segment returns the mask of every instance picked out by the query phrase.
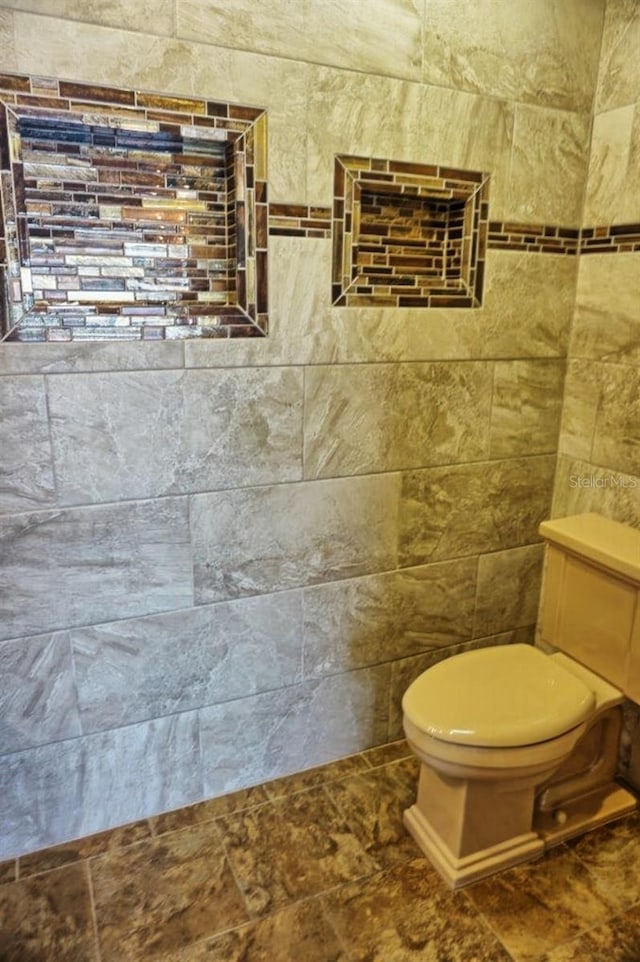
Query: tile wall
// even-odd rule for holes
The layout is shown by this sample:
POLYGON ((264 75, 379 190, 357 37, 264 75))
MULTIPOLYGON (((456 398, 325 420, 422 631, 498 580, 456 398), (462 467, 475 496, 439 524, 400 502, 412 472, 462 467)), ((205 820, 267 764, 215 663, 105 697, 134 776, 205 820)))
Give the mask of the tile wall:
MULTIPOLYGON (((541 557, 536 525, 550 514, 565 368, 579 263, 582 297, 585 261, 611 276, 638 254, 576 256, 517 246, 486 251, 483 305, 477 309, 331 307, 331 246, 327 234, 335 154, 378 157, 489 172, 494 224, 552 226, 555 238, 577 239, 589 162, 589 131, 605 2, 522 0, 491 6, 441 0, 378 0, 374 18, 366 5, 323 2, 254 2, 68 3, 16 0, 0 4, 0 39, 5 70, 265 107, 268 117, 270 334, 263 339, 122 344, 4 344, 0 353, 2 561, 0 718, 2 858, 144 817, 380 744, 401 735, 400 696, 409 681, 429 663, 464 646, 533 638, 541 557)), ((631 340, 632 268, 616 294, 621 319, 606 331, 622 352, 631 340)), ((634 16, 625 0, 608 0, 608 17, 634 16)))

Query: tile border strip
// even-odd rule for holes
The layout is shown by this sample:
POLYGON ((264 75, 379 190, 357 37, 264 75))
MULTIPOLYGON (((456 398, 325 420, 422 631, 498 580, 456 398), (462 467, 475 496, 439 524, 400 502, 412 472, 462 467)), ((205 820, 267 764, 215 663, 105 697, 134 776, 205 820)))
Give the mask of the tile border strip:
MULTIPOLYGON (((572 256, 593 253, 611 253, 640 252, 640 223, 619 224, 608 227, 568 228, 559 226, 495 221, 489 221, 488 249, 546 253, 572 256)), ((269 204, 269 235, 331 238, 331 208, 298 204, 269 204)))

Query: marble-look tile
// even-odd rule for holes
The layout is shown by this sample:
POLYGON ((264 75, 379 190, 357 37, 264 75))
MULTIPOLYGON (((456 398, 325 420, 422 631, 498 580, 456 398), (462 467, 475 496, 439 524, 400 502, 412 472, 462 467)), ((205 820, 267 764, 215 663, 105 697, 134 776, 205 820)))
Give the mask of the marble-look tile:
POLYGON ((0 754, 12 752, 64 738, 71 738, 81 733, 76 690, 68 641, 60 635, 53 634, 0 643, 0 754))
POLYGON ((552 452, 556 450, 562 402, 565 362, 558 360, 549 360, 496 361, 491 410, 490 455, 495 458, 552 452))
POLYGON ((307 121, 305 126, 308 167, 307 182, 308 203, 330 205, 333 194, 334 155, 341 154, 421 162, 445 163, 443 158, 430 156, 433 146, 429 142, 422 127, 424 119, 423 88, 418 84, 359 71, 348 71, 317 67, 312 69, 307 121), (394 111, 389 111, 389 103, 394 103, 394 111), (397 123, 398 115, 402 117, 402 124, 397 123))
POLYGON ((510 549, 480 556, 478 564, 477 599, 474 620, 474 637, 499 633, 535 623, 537 619, 544 551, 543 545, 535 544, 519 548, 510 549))
POLYGON ((421 141, 420 146, 421 160, 490 174, 490 207, 492 219, 509 219, 507 191, 515 122, 515 104, 509 100, 477 95, 448 87, 428 85, 422 88, 422 115, 420 129, 421 141))
POLYGON ((607 922, 592 929, 576 939, 565 943, 545 953, 538 962, 633 962, 637 957, 638 947, 640 943, 640 908, 636 907, 614 918, 607 922))
POLYGON ((398 740, 390 742, 383 746, 379 746, 362 753, 363 757, 372 768, 376 768, 393 762, 412 757, 412 752, 405 738, 403 737, 398 740))
POLYGON ((212 796, 290 774, 350 755, 386 741, 390 674, 390 665, 381 665, 245 698, 200 710, 200 732, 205 796, 212 796))
POLYGON ((259 487, 197 495, 191 499, 191 525, 194 562, 195 603, 200 604, 366 574, 395 567, 398 499, 400 487, 400 475, 385 475, 259 487))
POLYGON ((554 459, 550 456, 538 456, 528 458, 448 466, 404 473, 399 522, 399 550, 400 564, 409 566, 444 559, 521 546, 538 540, 537 530, 539 523, 549 515, 553 481, 554 459))
POLYGON ((640 172, 640 164, 636 158, 638 144, 633 142, 633 127, 636 108, 632 104, 594 115, 592 143, 590 154, 584 212, 584 225, 589 226, 630 222, 636 222, 640 213, 640 204, 634 195, 633 186, 637 186, 638 177, 633 177, 634 171, 640 172))
POLYGON ((582 223, 582 208, 585 178, 587 173, 590 126, 590 115, 538 109, 519 103, 516 107, 515 130, 508 193, 510 220, 577 227, 582 223))
POLYGON ((0 862, 0 885, 10 883, 16 881, 17 877, 17 859, 12 859, 6 861, 0 862))
POLYGON ((5 756, 0 771, 0 823, 4 826, 0 842, 0 858, 10 857, 92 834, 196 801, 203 797, 199 752, 197 712, 186 712, 174 716, 56 743, 5 756))
POLYGON ((566 353, 574 308, 575 286, 579 259, 554 255, 504 251, 488 251, 484 301, 481 320, 482 338, 478 356, 513 358, 542 357, 563 357, 566 353))
POLYGON ((0 563, 1 577, 7 589, 5 601, 0 604, 0 637, 9 638, 62 628, 190 606, 193 599, 191 560, 186 499, 168 499, 22 514, 0 520, 0 563))
POLYGON ((633 475, 640 475, 640 372, 637 367, 626 365, 605 365, 602 372, 602 386, 595 423, 592 457, 596 464, 613 466, 618 471, 633 475))
POLYGON ((495 4, 488 9, 483 0, 429 0, 425 12, 424 81, 446 86, 485 92, 492 95, 539 105, 586 111, 590 110, 597 74, 603 3, 598 1, 586 7, 577 0, 572 0, 559 6, 551 0, 538 0, 534 5, 527 0, 514 0, 509 5, 495 4))
POLYGON ((55 486, 43 378, 35 376, 18 378, 0 377, 0 448, 2 455, 0 462, 0 512, 19 511, 45 507, 53 502, 55 497, 55 486))
POLYGON ((341 945, 327 920, 317 900, 313 899, 285 907, 267 917, 236 928, 222 935, 209 939, 183 950, 159 957, 158 962, 349 962, 350 957, 341 945))
POLYGON ((615 467, 603 468, 588 461, 559 456, 554 491, 552 517, 561 517, 593 511, 618 521, 640 527, 640 476, 630 475, 617 471, 615 467))
POLYGON ((476 559, 469 558, 343 581, 304 589, 304 666, 306 675, 316 677, 408 656, 428 649, 446 647, 459 643, 471 637, 475 594, 476 559))
POLYGON ((3 9, 0 12, 0 45, 3 51, 3 69, 7 71, 16 71, 18 62, 15 32, 15 15, 11 10, 3 9))
POLYGON ((607 922, 611 915, 612 904, 602 896, 593 878, 582 863, 564 847, 549 851, 541 860, 476 883, 467 890, 469 899, 486 920, 508 951, 515 962, 538 962, 543 953, 591 928, 607 922))
POLYGON ((132 962, 161 958, 165 954, 189 945, 247 920, 248 915, 213 823, 206 823, 139 843, 120 854, 111 854, 94 859, 90 864, 98 934, 103 957, 132 962))
POLYGON ((66 504, 139 498, 300 479, 301 475, 302 372, 291 368, 257 368, 227 371, 223 370, 119 373, 48 377, 48 394, 55 465, 60 499, 66 504))
POLYGON ((181 341, 165 341, 161 343, 149 342, 139 342, 123 343, 119 342, 19 343, 4 342, 0 354, 0 374, 48 373, 68 373, 72 372, 177 369, 184 367, 184 347, 181 341))
POLYGON ((312 366, 305 371, 304 473, 308 479, 363 474, 479 459, 488 455, 492 368, 488 362, 450 363, 424 364, 385 364, 312 366))
POLYGON ((594 433, 600 398, 603 367, 597 362, 580 358, 570 358, 567 364, 563 402, 561 428, 558 441, 558 451, 572 457, 587 459, 591 458, 594 433))
POLYGON ((261 14, 250 0, 236 0, 231 9, 224 4, 203 4, 194 0, 179 0, 177 7, 177 34, 180 38, 203 40, 219 45, 259 51, 277 57, 328 64, 368 73, 401 76, 414 80, 420 80, 422 30, 421 7, 413 0, 377 0, 374 17, 360 5, 348 10, 335 0, 300 0, 293 6, 286 0, 273 0, 261 14))
POLYGON ((328 783, 326 790, 369 856, 383 869, 417 856, 419 851, 403 825, 403 811, 414 803, 419 770, 418 760, 411 757, 362 774, 328 783))
POLYGON ((614 905, 618 911, 626 910, 640 903, 640 815, 635 813, 626 819, 588 833, 568 843, 575 856, 586 866, 601 896, 614 905))
POLYGON ((637 69, 637 51, 640 46, 640 10, 635 0, 607 0, 605 11, 600 58, 600 65, 595 103, 597 112, 631 103, 640 99, 640 80, 637 69))
POLYGON ((50 17, 54 16, 66 20, 77 20, 146 33, 169 35, 173 33, 173 7, 172 0, 144 0, 132 5, 123 0, 114 0, 106 5, 98 0, 21 0, 4 0, 4 6, 17 10, 50 17))
POLYGON ((245 599, 137 619, 123 620, 68 632, 68 638, 72 648, 81 722, 85 733, 192 709, 296 683, 302 679, 302 599, 300 591, 245 599))
POLYGON ((261 804, 268 800, 268 793, 262 785, 258 785, 214 798, 172 811, 166 812, 148 819, 148 824, 153 835, 157 836, 213 820, 217 818, 261 804))
POLYGON ((571 334, 570 357, 634 363, 640 362, 640 276, 637 253, 618 253, 613 256, 609 254, 592 254, 580 258, 575 315, 571 334))
POLYGON ((291 902, 319 894, 344 882, 372 873, 376 866, 322 787, 308 790, 220 820, 220 831, 234 874, 252 916, 264 915, 291 902))
POLYGON ((361 881, 348 884, 321 898, 330 920, 338 935, 349 948, 350 958, 354 962, 421 962, 428 959, 437 962, 511 962, 510 957, 486 924, 471 907, 464 894, 449 892, 425 858, 416 858, 361 881))
POLYGON ((294 794, 307 789, 313 788, 363 772, 369 771, 370 767, 366 760, 365 753, 358 753, 337 760, 324 765, 302 771, 264 783, 264 790, 267 797, 271 800, 294 794))
POLYGON ((72 864, 37 877, 19 881, 14 884, 0 887, 0 916, 2 923, 0 934, 0 958, 5 962, 36 962, 54 959, 58 962, 98 962, 99 958, 94 936, 89 886, 86 866, 72 864))
POLYGON ((148 820, 142 820, 93 835, 86 836, 72 841, 24 855, 19 858, 19 879, 41 874, 68 864, 78 862, 113 851, 126 849, 133 844, 151 836, 151 829, 148 820))

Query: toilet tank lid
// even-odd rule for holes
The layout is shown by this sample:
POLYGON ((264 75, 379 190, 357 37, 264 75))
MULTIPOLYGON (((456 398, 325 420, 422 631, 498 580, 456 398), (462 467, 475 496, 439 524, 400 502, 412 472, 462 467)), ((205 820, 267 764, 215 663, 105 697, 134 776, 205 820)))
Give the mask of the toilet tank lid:
POLYGON ((640 530, 594 513, 586 513, 542 522, 539 528, 539 533, 547 542, 561 546, 578 555, 587 558, 595 563, 636 583, 640 583, 640 530))

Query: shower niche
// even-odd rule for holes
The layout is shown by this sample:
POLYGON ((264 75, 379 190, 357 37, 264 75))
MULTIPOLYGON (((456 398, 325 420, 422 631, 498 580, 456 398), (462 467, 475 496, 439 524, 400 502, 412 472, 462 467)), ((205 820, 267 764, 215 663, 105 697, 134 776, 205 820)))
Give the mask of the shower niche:
POLYGON ((131 340, 263 336, 268 328, 267 283, 268 206, 266 164, 266 114, 261 108, 36 78, 0 74, 1 124, 1 187, 4 246, 3 338, 20 341, 131 340))
POLYGON ((471 308, 481 306, 487 241, 489 176, 480 172, 376 158, 336 156, 334 170, 332 301, 335 307, 450 307, 471 308))

